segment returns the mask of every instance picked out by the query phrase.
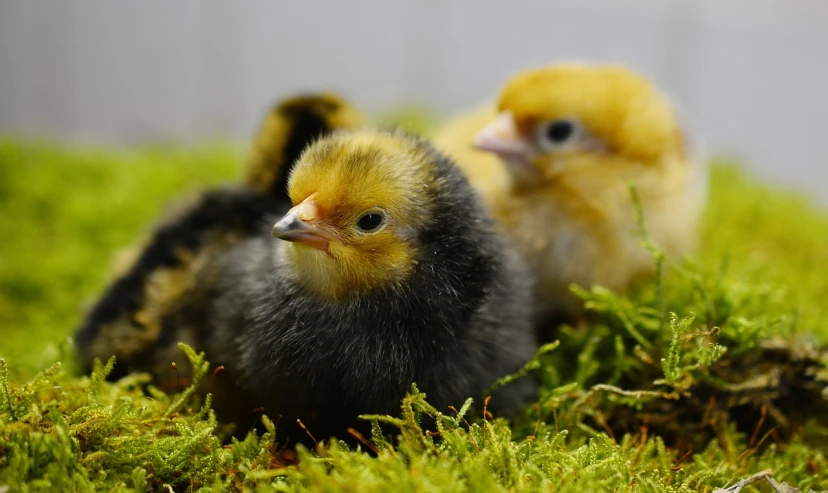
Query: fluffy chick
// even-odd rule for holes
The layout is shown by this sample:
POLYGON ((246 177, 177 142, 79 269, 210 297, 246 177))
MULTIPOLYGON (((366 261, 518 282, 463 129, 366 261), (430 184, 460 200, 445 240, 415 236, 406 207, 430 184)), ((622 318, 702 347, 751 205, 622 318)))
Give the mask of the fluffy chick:
POLYGON ((140 248, 128 268, 123 269, 86 316, 75 337, 82 362, 88 367, 95 358, 106 359, 112 355, 117 356, 117 366, 111 377, 116 378, 136 368, 144 367, 162 333, 163 321, 166 315, 177 310, 186 292, 192 288, 193 277, 203 263, 239 241, 266 230, 268 225, 265 219, 269 214, 285 212, 291 205, 286 189, 286 179, 292 164, 307 145, 320 136, 341 128, 354 128, 361 124, 361 113, 337 95, 324 93, 300 95, 286 99, 273 107, 261 124, 251 149, 244 182, 238 186, 205 191, 193 202, 180 207, 178 212, 158 226, 140 248))
MULTIPOLYGON (((299 418, 316 437, 346 436, 346 428, 365 426, 356 416, 365 413, 397 413, 401 399, 414 381, 437 408, 460 404, 469 396, 480 398, 495 379, 520 369, 535 351, 528 274, 517 256, 494 231, 477 196, 454 164, 423 141, 400 133, 339 133, 316 142, 302 155, 290 177, 289 191, 294 207, 275 223, 272 234, 246 241, 229 250, 202 271, 202 279, 170 327, 179 332, 165 337, 170 346, 156 348, 159 364, 149 369, 168 367, 174 341, 185 340, 206 351, 209 360, 222 366, 223 392, 244 407, 223 419, 243 420, 251 408, 262 406, 271 417, 282 416, 282 436, 305 437, 295 422, 299 418)), ((490 406, 511 415, 536 392, 534 381, 523 378, 496 391, 490 406)))
POLYGON ((625 289, 636 279, 653 274, 654 264, 651 256, 641 245, 628 183, 636 185, 651 239, 670 256, 677 257, 693 249, 698 218, 706 196, 707 165, 691 158, 682 129, 668 100, 647 79, 623 66, 610 65, 596 66, 571 64, 550 66, 529 70, 513 78, 504 87, 497 102, 447 124, 435 137, 438 147, 455 156, 472 183, 483 194, 496 219, 517 244, 531 271, 537 275, 535 290, 541 313, 562 312, 574 317, 581 313, 581 304, 568 292, 571 283, 587 286, 598 284, 616 290, 625 289))

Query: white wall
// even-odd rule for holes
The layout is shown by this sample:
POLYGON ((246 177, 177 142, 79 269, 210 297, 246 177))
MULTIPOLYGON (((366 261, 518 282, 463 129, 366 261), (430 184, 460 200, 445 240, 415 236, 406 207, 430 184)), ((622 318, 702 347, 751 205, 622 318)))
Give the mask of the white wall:
POLYGON ((164 140, 193 141, 216 137, 246 139, 271 101, 296 89, 337 89, 371 111, 414 102, 444 113, 460 110, 492 95, 506 78, 527 65, 574 59, 625 62, 653 77, 678 102, 691 126, 713 151, 734 155, 772 179, 804 188, 828 203, 828 47, 828 3, 824 0, 584 0, 576 1, 524 0, 250 1, 193 0, 94 1, 0 0, 0 132, 87 142, 124 143, 164 140))

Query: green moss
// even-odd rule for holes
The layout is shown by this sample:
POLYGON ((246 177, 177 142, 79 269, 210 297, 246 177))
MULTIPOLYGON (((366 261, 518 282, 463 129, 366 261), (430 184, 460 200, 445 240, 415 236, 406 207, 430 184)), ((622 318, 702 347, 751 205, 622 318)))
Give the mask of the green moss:
MULTIPOLYGON (((229 147, 119 151, 71 150, 8 140, 0 142, 0 326, 0 440, 0 491, 124 491, 172 488, 211 491, 272 489, 342 491, 417 490, 710 491, 770 467, 776 479, 803 488, 827 488, 828 400, 828 360, 824 346, 828 339, 828 281, 821 266, 828 265, 828 214, 800 196, 760 184, 734 166, 714 166, 710 205, 704 223, 701 250, 693 261, 663 264, 663 277, 623 297, 599 288, 579 289, 594 314, 588 328, 563 328, 526 368, 543 380, 541 399, 512 423, 471 415, 457 402, 459 411, 433 410, 416 390, 403 403, 398 417, 371 416, 399 429, 400 441, 384 436, 363 437, 359 450, 333 441, 316 450, 281 451, 272 432, 232 441, 191 387, 176 396, 141 391, 148 379, 137 374, 113 384, 103 381, 107 366, 83 377, 57 365, 34 375, 57 359, 71 362, 65 339, 81 316, 83 304, 100 291, 110 275, 112 255, 138 238, 176 195, 207 185, 235 179, 242 154, 229 147), (435 416, 436 429, 422 430, 418 416, 435 416)), ((212 376, 198 354, 190 353, 206 379, 212 376)))
MULTIPOLYGON (((676 456, 660 438, 628 435, 617 441, 603 434, 577 438, 551 424, 539 422, 529 437, 515 438, 506 421, 466 417, 462 411, 445 415, 428 405, 424 395, 415 391, 402 402, 401 418, 370 416, 398 427, 402 438, 396 444, 380 435, 362 439, 365 445, 352 450, 340 442, 331 442, 312 452, 300 447, 294 455, 277 448, 272 424, 265 418, 268 432, 222 445, 214 418, 207 406, 190 401, 190 406, 171 413, 179 396, 168 397, 156 391, 152 399, 138 389, 147 379, 136 375, 112 384, 101 381, 108 368, 98 368, 91 377, 73 378, 61 374, 54 366, 24 386, 0 387, 0 485, 7 484, 14 491, 130 491, 159 490, 168 485, 176 488, 209 491, 272 489, 298 491, 387 491, 391 486, 398 491, 610 491, 634 486, 635 491, 698 491, 708 486, 728 484, 752 471, 772 468, 776 478, 804 487, 821 486, 817 469, 824 465, 824 455, 795 439, 781 446, 772 445, 759 454, 738 433, 730 432, 728 446, 713 444, 690 457, 676 456), (437 425, 429 434, 419 424, 421 415, 435 416, 437 425)), ((0 364, 0 379, 6 367, 0 364)))

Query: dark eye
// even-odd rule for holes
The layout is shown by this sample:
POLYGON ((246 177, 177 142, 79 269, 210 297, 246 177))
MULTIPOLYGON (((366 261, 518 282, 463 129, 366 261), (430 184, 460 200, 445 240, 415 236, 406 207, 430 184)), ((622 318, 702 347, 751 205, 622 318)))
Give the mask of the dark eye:
POLYGON ((378 212, 371 212, 364 215, 358 220, 357 225, 360 229, 367 232, 372 231, 378 228, 382 225, 384 221, 384 217, 382 213, 378 212))
POLYGON ((575 127, 574 123, 568 120, 555 120, 547 125, 545 131, 545 136, 548 141, 555 144, 561 144, 570 139, 575 132, 575 127))

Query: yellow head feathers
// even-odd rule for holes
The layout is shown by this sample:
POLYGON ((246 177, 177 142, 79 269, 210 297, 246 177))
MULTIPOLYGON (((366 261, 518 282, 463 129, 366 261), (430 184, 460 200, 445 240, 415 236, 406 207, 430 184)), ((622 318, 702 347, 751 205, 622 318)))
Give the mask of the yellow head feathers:
POLYGON ((656 160, 666 154, 681 154, 683 150, 683 136, 669 101, 645 78, 625 67, 616 65, 591 66, 571 64, 550 66, 527 71, 511 79, 501 92, 497 108, 502 112, 508 111, 512 114, 518 131, 527 135, 544 131, 538 127, 559 119, 572 119, 578 121, 596 139, 606 145, 608 151, 632 159, 645 162, 656 160))
POLYGON ((312 146, 301 157, 290 177, 288 187, 290 198, 294 204, 300 203, 310 195, 315 193, 317 203, 334 219, 343 223, 358 219, 354 216, 373 207, 386 209, 398 225, 413 228, 420 226, 427 215, 428 202, 424 196, 425 187, 432 179, 434 171, 429 157, 408 137, 388 133, 357 132, 353 133, 339 133, 312 146))
POLYGON ((296 164, 290 177, 288 188, 294 207, 274 228, 274 235, 295 243, 286 246, 290 261, 300 282, 307 288, 323 298, 340 299, 372 290, 393 287, 407 278, 414 264, 417 251, 416 231, 428 222, 431 214, 429 187, 435 185, 436 171, 430 157, 414 139, 397 134, 360 132, 356 133, 339 133, 319 141, 307 149, 296 164))

